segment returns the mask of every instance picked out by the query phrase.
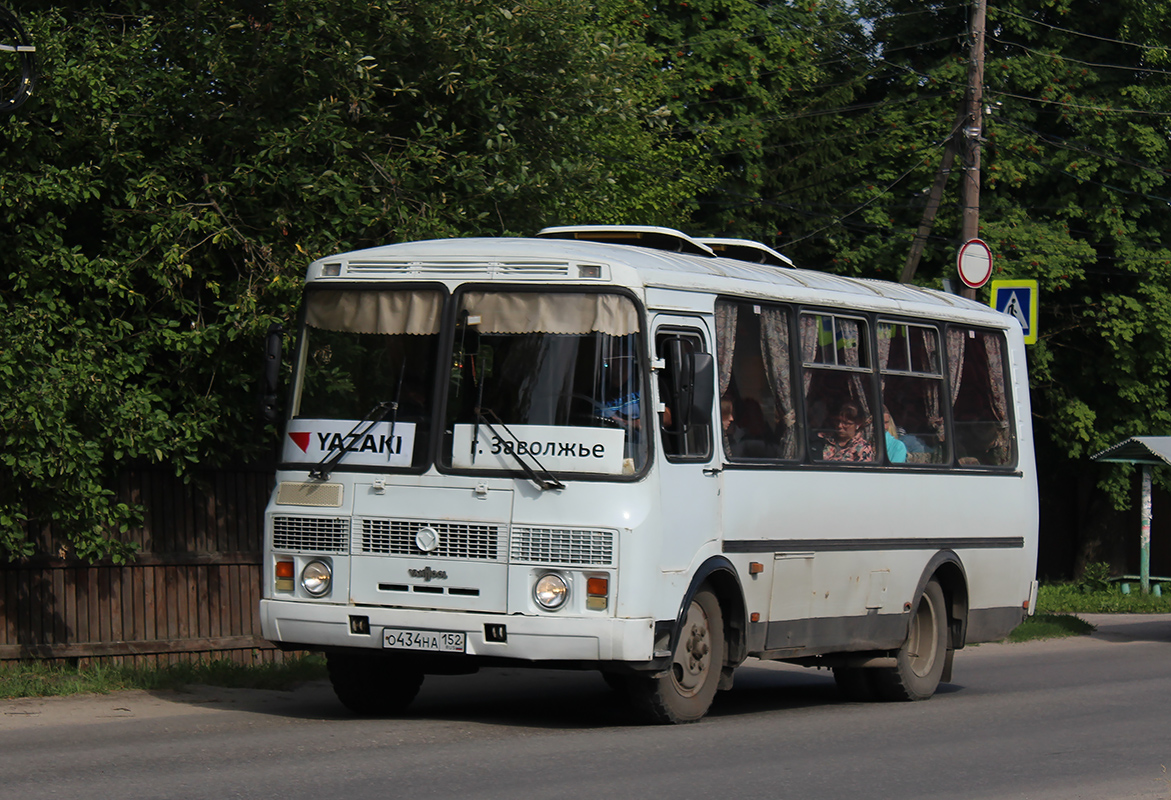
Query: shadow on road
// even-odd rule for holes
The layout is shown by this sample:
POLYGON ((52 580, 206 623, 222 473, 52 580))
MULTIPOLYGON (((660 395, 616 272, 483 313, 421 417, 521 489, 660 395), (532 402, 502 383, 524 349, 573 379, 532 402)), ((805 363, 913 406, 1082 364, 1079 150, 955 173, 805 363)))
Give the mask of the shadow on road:
POLYGON ((1080 618, 1095 626, 1096 630, 1090 634, 1093 638, 1111 642, 1171 642, 1171 614, 1078 614, 1080 618))
MULTIPOLYGON (((630 710, 623 695, 607 686, 596 672, 511 669, 484 669, 471 676, 428 676, 417 699, 396 721, 422 720, 552 729, 581 729, 637 726, 643 724, 630 710)), ((723 717, 844 703, 830 672, 750 662, 736 672, 734 690, 719 693, 708 716, 723 717)), ((189 704, 197 707, 318 721, 378 720, 351 715, 335 698, 327 682, 313 682, 289 691, 246 690, 199 686, 180 692, 152 692, 153 697, 167 702, 189 704)))

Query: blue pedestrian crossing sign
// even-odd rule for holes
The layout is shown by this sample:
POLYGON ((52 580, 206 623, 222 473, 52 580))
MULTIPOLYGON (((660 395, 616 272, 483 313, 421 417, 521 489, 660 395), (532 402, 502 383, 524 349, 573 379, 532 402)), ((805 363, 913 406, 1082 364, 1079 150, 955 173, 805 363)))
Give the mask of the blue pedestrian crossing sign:
POLYGON ((990 305, 996 310, 1014 317, 1020 322, 1024 333, 1024 343, 1033 345, 1037 340, 1038 302, 1038 282, 1034 280, 994 280, 991 284, 991 292, 990 305))

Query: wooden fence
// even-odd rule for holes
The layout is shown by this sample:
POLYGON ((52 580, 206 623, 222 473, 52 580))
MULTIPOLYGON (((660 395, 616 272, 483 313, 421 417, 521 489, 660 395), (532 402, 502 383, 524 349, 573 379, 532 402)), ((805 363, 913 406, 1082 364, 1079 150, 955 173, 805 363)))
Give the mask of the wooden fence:
MULTIPOLYGON (((250 664, 284 659, 285 655, 260 638, 258 610, 263 517, 273 472, 262 469, 235 469, 203 473, 187 485, 167 472, 148 468, 125 473, 117 490, 120 498, 145 506, 144 525, 127 536, 141 547, 137 558, 130 565, 84 565, 62 551, 0 566, 0 661, 39 659, 89 661, 96 660, 149 665, 215 658, 250 664)), ((53 553, 54 544, 46 539, 38 549, 53 553)))

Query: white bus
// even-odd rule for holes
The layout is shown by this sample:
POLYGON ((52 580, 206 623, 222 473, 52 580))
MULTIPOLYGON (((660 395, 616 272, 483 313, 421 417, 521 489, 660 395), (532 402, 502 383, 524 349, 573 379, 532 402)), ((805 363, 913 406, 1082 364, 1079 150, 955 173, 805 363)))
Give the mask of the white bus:
POLYGON ((697 240, 667 228, 603 226, 545 229, 534 238, 469 238, 396 244, 319 259, 308 270, 277 483, 266 513, 261 617, 264 636, 284 648, 322 650, 340 702, 359 714, 394 714, 414 699, 426 674, 465 673, 491 664, 596 669, 647 718, 662 722, 698 721, 748 657, 830 668, 845 695, 853 699, 927 699, 950 674, 955 649, 1004 636, 1032 612, 1036 589, 1037 499, 1024 346, 1018 324, 985 306, 939 291, 800 270, 769 248, 738 240, 697 240))

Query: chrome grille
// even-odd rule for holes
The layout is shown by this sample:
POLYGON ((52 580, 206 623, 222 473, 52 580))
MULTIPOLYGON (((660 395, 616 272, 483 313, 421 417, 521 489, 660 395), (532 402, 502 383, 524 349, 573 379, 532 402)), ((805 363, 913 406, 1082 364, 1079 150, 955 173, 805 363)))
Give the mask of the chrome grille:
POLYGON ((555 565, 613 566, 615 532, 610 530, 591 530, 522 526, 513 526, 510 551, 511 561, 555 565))
POLYGON ((323 517, 275 516, 273 520, 273 549, 344 554, 347 550, 347 539, 349 531, 349 518, 323 517))
POLYGON ((501 557, 499 546, 501 528, 497 525, 376 518, 361 518, 355 520, 352 544, 354 553, 419 556, 431 556, 468 559, 497 560, 501 557), (431 552, 424 552, 416 546, 415 537, 423 526, 433 528, 439 535, 439 546, 431 552))

